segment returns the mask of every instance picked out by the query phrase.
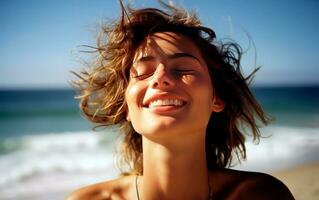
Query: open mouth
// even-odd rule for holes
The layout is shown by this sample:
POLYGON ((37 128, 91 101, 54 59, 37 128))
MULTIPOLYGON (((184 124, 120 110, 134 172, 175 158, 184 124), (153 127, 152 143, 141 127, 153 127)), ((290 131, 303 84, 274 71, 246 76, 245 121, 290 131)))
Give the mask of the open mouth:
POLYGON ((167 106, 174 107, 180 107, 186 104, 186 102, 178 99, 156 99, 158 100, 151 101, 148 105, 147 107, 150 108, 163 107, 167 106))
POLYGON ((187 103, 188 102, 178 99, 155 99, 157 100, 150 101, 150 103, 144 106, 144 107, 157 114, 170 114, 177 112, 183 108, 187 103))

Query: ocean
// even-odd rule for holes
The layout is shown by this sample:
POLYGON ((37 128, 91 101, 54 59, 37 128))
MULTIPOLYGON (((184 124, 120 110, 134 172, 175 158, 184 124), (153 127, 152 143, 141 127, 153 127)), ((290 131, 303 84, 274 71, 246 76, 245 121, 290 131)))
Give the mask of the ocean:
MULTIPOLYGON (((118 138, 117 127, 111 127, 92 131, 94 125, 89 123, 81 114, 78 108, 78 102, 74 99, 75 93, 71 90, 54 90, 0 90, 0 199, 4 200, 23 199, 62 199, 75 188, 116 177, 120 173, 116 166, 116 158, 114 154, 118 138)), ((252 90, 265 109, 275 119, 270 125, 261 129, 263 137, 258 146, 248 138, 247 145, 247 160, 235 166, 236 169, 268 172, 319 160, 319 86, 311 87, 257 87, 252 90)))

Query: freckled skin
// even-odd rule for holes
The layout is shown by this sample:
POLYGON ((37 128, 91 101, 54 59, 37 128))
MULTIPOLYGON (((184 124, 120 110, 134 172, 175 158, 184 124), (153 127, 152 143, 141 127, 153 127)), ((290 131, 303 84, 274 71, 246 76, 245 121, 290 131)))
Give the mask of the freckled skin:
MULTIPOLYGON (((193 166, 188 169, 187 157, 194 160, 194 156, 183 155, 176 161, 168 156, 163 156, 168 162, 163 164, 158 161, 161 156, 167 152, 154 151, 158 157, 153 160, 154 155, 148 155, 153 146, 143 144, 143 164, 144 174, 140 178, 144 180, 153 175, 153 180, 163 177, 162 182, 175 188, 175 193, 185 193, 184 188, 200 189, 206 187, 205 196, 208 192, 207 179, 201 180, 203 185, 194 184, 196 178, 208 176, 213 193, 213 200, 270 200, 274 199, 287 200, 294 199, 287 187, 274 177, 265 174, 224 169, 210 171, 206 174, 199 174, 206 170, 205 156, 202 150, 203 146, 201 142, 192 141, 193 138, 204 141, 207 124, 212 113, 222 111, 225 105, 215 96, 206 64, 195 44, 185 36, 168 32, 155 34, 149 38, 145 49, 140 49, 137 53, 130 73, 131 77, 127 88, 125 97, 128 107, 127 119, 130 120, 135 130, 143 136, 143 141, 159 141, 173 149, 171 155, 175 155, 186 150, 177 147, 185 147, 182 143, 194 144, 195 148, 188 144, 187 148, 195 150, 188 152, 200 155, 196 160, 200 170, 192 171, 193 166), (155 112, 144 104, 151 98, 160 94, 165 98, 178 98, 184 101, 186 105, 167 111, 155 112), (172 169, 164 170, 170 165, 169 160, 174 162, 172 169), (176 172, 187 171, 178 177, 174 176, 176 172), (189 181, 180 181, 178 186, 173 184, 177 179, 189 181), (163 176, 162 171, 169 172, 163 176)), ((135 175, 121 177, 117 179, 84 187, 72 193, 66 200, 84 200, 123 199, 132 200, 136 199, 135 175)), ((153 189, 145 183, 146 188, 143 192, 153 189)))

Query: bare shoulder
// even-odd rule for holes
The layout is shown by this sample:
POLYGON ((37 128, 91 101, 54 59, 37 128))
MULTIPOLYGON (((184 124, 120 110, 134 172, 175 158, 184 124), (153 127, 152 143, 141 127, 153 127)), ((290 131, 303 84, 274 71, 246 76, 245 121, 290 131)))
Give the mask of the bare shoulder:
POLYGON ((276 178, 270 175, 264 173, 250 172, 241 171, 235 170, 224 170, 219 172, 219 179, 220 181, 223 177, 225 181, 221 182, 219 189, 219 194, 223 194, 222 199, 248 199, 269 200, 273 199, 290 200, 295 199, 289 190, 286 185, 276 178))
POLYGON ((134 191, 133 184, 134 180, 134 176, 124 176, 113 180, 86 186, 82 188, 76 190, 69 195, 66 199, 67 200, 88 200, 93 199, 98 200, 127 199, 131 199, 128 197, 132 197, 134 191))
POLYGON ((238 189, 239 195, 244 198, 248 199, 249 198, 258 197, 258 199, 262 200, 275 199, 273 198, 284 200, 293 200, 294 198, 289 190, 286 185, 276 178, 270 175, 262 173, 246 172, 246 177, 239 186, 238 189))

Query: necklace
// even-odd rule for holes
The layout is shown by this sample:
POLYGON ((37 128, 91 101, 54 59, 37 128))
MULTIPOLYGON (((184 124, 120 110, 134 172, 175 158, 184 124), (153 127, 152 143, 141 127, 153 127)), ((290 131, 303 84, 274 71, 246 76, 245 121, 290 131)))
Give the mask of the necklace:
MULTIPOLYGON (((138 183, 138 177, 140 176, 136 175, 135 181, 135 185, 136 191, 137 199, 140 200, 139 194, 138 183)), ((213 200, 213 192, 212 192, 209 178, 209 174, 208 176, 208 181, 209 191, 209 195, 208 200, 213 200)))

